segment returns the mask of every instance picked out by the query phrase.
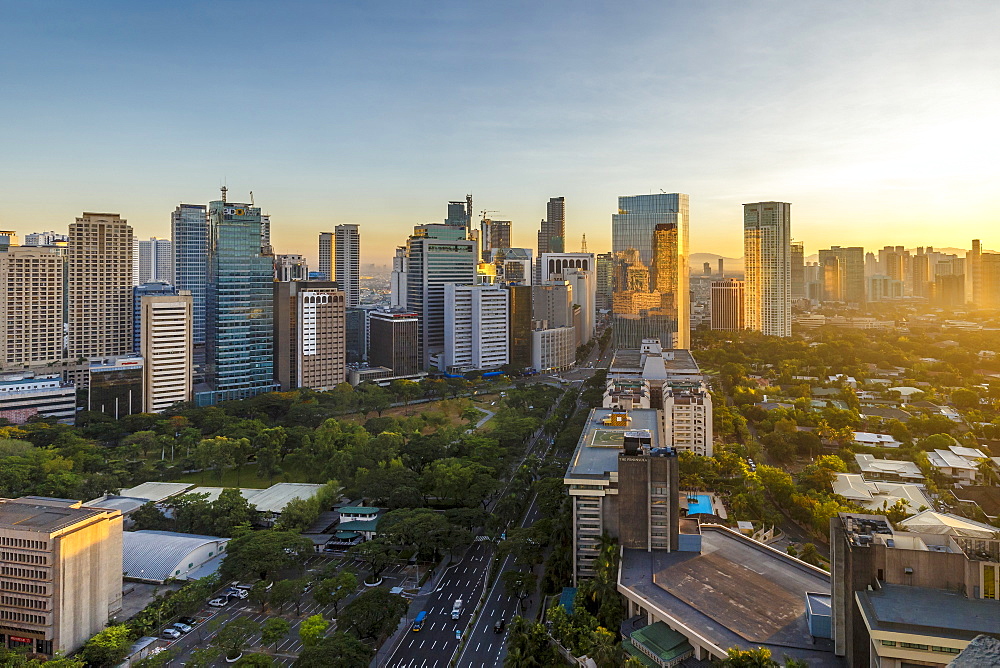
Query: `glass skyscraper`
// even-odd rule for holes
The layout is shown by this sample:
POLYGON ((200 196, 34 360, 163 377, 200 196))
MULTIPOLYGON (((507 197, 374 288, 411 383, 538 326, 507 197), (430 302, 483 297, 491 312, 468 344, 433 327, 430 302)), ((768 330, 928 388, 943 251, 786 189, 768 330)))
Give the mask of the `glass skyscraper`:
POLYGON ((208 207, 208 278, 206 294, 206 373, 207 391, 196 392, 198 405, 211 405, 221 401, 248 398, 275 389, 273 339, 273 259, 263 247, 261 208, 245 204, 212 201, 208 207))
POLYGON ((180 204, 171 215, 171 231, 174 256, 174 272, 173 285, 180 290, 187 290, 191 292, 193 305, 193 341, 196 346, 205 345, 206 301, 206 293, 208 278, 209 231, 206 205, 180 204))
POLYGON ((658 338, 664 347, 688 348, 690 344, 690 319, 688 194, 673 193, 618 197, 618 214, 612 215, 612 304, 615 344, 617 348, 639 348, 643 339, 658 338))

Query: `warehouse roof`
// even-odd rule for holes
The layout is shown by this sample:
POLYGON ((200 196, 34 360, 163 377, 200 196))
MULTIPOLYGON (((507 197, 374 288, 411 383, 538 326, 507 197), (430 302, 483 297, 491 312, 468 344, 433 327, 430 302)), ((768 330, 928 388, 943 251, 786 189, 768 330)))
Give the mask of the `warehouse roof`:
POLYGON ((129 531, 123 532, 123 571, 126 577, 143 580, 161 582, 175 573, 179 564, 184 563, 192 552, 209 543, 227 543, 228 538, 163 531, 144 530, 133 532, 129 531))

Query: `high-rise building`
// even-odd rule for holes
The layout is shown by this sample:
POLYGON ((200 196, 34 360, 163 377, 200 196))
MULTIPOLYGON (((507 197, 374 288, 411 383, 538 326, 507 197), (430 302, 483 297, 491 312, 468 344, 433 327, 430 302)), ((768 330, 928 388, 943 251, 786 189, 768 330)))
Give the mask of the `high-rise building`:
POLYGON ((269 215, 263 214, 262 213, 260 223, 261 247, 263 253, 267 255, 273 255, 273 249, 270 242, 270 231, 271 225, 269 215))
POLYGON ((822 300, 829 302, 841 302, 845 301, 844 293, 845 275, 845 266, 842 258, 828 255, 823 258, 819 264, 822 275, 822 300))
POLYGON ((153 237, 147 240, 138 240, 138 253, 135 259, 138 265, 137 284, 159 281, 170 283, 174 282, 174 256, 171 240, 153 237))
POLYGON ((539 327, 531 331, 531 366, 535 371, 543 373, 553 373, 569 369, 576 363, 577 337, 576 327, 555 327, 543 328, 539 327))
POLYGON ((792 241, 790 244, 791 270, 791 299, 795 301, 806 298, 804 275, 804 242, 792 241))
POLYGON ((67 246, 69 240, 68 235, 57 233, 53 231, 47 232, 25 234, 24 241, 24 246, 67 246))
POLYGON ((0 369, 19 369, 55 362, 64 359, 64 294, 65 248, 21 246, 0 254, 0 345, 0 369))
POLYGON ((597 276, 595 269, 595 255, 588 253, 547 253, 541 257, 541 283, 552 281, 567 281, 571 284, 573 301, 580 309, 580 326, 576 334, 580 344, 586 344, 594 336, 596 325, 597 276))
POLYGON ((711 282, 711 330, 740 330, 745 329, 745 281, 730 278, 711 282))
POLYGON ((141 301, 144 296, 173 296, 178 294, 178 289, 167 282, 158 281, 154 282, 147 282, 133 287, 132 310, 132 330, 133 334, 132 345, 132 352, 139 353, 141 349, 142 315, 141 301))
POLYGON ((539 259, 543 253, 561 253, 565 251, 565 197, 549 198, 546 207, 546 218, 541 221, 538 236, 538 253, 539 259))
POLYGON ((0 230, 0 252, 6 252, 9 248, 18 246, 19 244, 17 235, 15 230, 0 230))
POLYGON ((662 413, 664 424, 663 433, 666 439, 670 439, 669 446, 680 452, 691 452, 699 456, 712 457, 714 453, 713 424, 713 406, 711 394, 704 383, 668 382, 661 387, 662 413))
POLYGON ((390 277, 390 308, 404 308, 406 303, 407 283, 406 275, 407 259, 407 250, 405 246, 396 247, 392 262, 392 269, 390 277))
POLYGON ((922 249, 918 249, 917 254, 911 257, 910 276, 911 276, 912 294, 916 297, 930 297, 931 287, 931 271, 930 256, 924 253, 922 249))
POLYGON ((744 205, 745 283, 745 315, 747 328, 769 335, 786 337, 791 335, 791 235, 790 204, 779 202, 761 202, 744 205))
POLYGON ((882 273, 895 280, 906 281, 906 265, 910 254, 901 246, 887 246, 879 251, 879 263, 882 273))
POLYGON ((345 295, 347 306, 351 307, 359 305, 360 301, 360 239, 359 226, 355 224, 340 224, 335 227, 334 254, 334 273, 333 278, 345 295))
POLYGON ((297 254, 278 254, 274 256, 274 280, 279 282, 298 281, 305 281, 309 279, 309 272, 306 259, 303 255, 297 254))
POLYGON ((177 289, 189 291, 192 295, 193 311, 193 339, 196 346, 204 346, 206 338, 206 300, 208 281, 209 253, 209 229, 206 205, 179 204, 171 215, 171 232, 174 255, 174 277, 171 282, 177 289))
POLYGON ((551 280, 545 283, 532 286, 532 319, 543 328, 573 327, 575 322, 573 288, 568 281, 551 280))
POLYGON ((492 261, 493 251, 497 249, 506 249, 511 248, 511 221, 495 220, 484 218, 481 222, 481 233, 482 257, 483 261, 488 262, 492 261))
POLYGON ((444 348, 440 356, 439 371, 451 374, 459 374, 474 370, 493 371, 505 366, 509 362, 508 343, 508 292, 500 286, 462 285, 450 283, 444 285, 444 348))
POLYGON ((985 309, 995 309, 1000 308, 1000 253, 983 252, 980 239, 972 240, 972 250, 967 255, 966 259, 967 275, 971 276, 967 290, 971 289, 971 300, 976 308, 985 309))
POLYGON ((132 334, 132 308, 133 236, 132 228, 118 214, 86 212, 70 225, 67 257, 68 269, 68 357, 73 359, 122 355, 131 351, 133 343, 132 334))
POLYGON ((445 225, 461 227, 465 229, 466 239, 472 231, 472 220, 473 214, 472 195, 467 195, 465 200, 461 201, 449 201, 447 209, 447 217, 444 222, 445 225))
POLYGON ((141 315, 139 351, 143 359, 143 413, 159 413, 179 402, 188 402, 192 400, 194 375, 192 325, 193 307, 191 293, 184 291, 173 295, 161 295, 151 294, 139 296, 141 315))
POLYGON ((688 348, 690 340, 690 312, 688 195, 676 193, 649 195, 625 196, 618 198, 618 212, 612 216, 612 249, 615 261, 613 303, 615 346, 619 348, 639 348, 643 339, 653 338, 670 343, 671 348, 688 348))
POLYGON ((392 370, 394 376, 407 376, 419 373, 421 366, 418 347, 419 319, 418 314, 400 310, 394 311, 373 311, 369 317, 369 330, 371 339, 369 347, 369 362, 371 366, 385 367, 392 370))
POLYGON ((819 263, 825 267, 830 258, 836 258, 836 279, 831 278, 835 283, 826 287, 828 301, 840 301, 860 305, 865 302, 865 250, 861 247, 847 247, 833 246, 829 249, 819 249, 819 263))
POLYGON ((206 389, 196 391, 198 405, 213 405, 220 401, 249 398, 274 389, 273 351, 273 259, 262 246, 261 208, 245 204, 228 202, 224 200, 209 202, 208 213, 209 227, 208 282, 206 294, 206 389))
POLYGON ((321 276, 321 280, 333 280, 333 263, 334 233, 330 232, 323 232, 319 234, 318 256, 319 260, 319 272, 321 276))
POLYGON ((877 274, 867 277, 867 295, 868 301, 877 302, 900 298, 904 296, 904 287, 903 282, 885 275, 877 274))
POLYGON ((444 285, 451 283, 469 285, 475 284, 477 260, 474 241, 467 240, 466 228, 452 225, 429 224, 415 227, 414 232, 406 242, 406 309, 420 314, 421 326, 419 341, 423 368, 431 367, 431 357, 440 354, 444 348, 445 308, 444 285))
POLYGON ((531 285, 533 281, 534 268, 533 255, 533 250, 525 248, 498 248, 492 250, 492 256, 490 260, 496 268, 496 280, 501 283, 512 284, 531 285))
POLYGON ((144 361, 140 354, 129 354, 118 356, 110 356, 91 360, 87 368, 86 379, 82 384, 87 388, 84 394, 85 400, 81 403, 84 410, 103 413, 109 417, 119 419, 125 416, 144 412, 144 361))
POLYGON ((509 284, 505 287, 508 291, 508 300, 509 364, 517 370, 522 371, 532 365, 532 335, 533 325, 532 286, 521 284, 509 284))
POLYGON ((604 253, 596 255, 596 271, 597 291, 596 304, 598 309, 604 310, 608 310, 612 309, 614 286, 614 257, 612 253, 604 253))
POLYGON ((80 501, 38 497, 25 497, 16 499, 0 499, 0 570, 2 574, 3 594, 0 605, 1 643, 6 648, 51 656, 73 652, 106 626, 111 618, 122 609, 122 517, 119 510, 83 506, 80 501))
POLYGON ((302 387, 318 390, 330 390, 346 380, 346 297, 334 281, 296 281, 274 282, 274 311, 275 381, 283 392, 302 387))

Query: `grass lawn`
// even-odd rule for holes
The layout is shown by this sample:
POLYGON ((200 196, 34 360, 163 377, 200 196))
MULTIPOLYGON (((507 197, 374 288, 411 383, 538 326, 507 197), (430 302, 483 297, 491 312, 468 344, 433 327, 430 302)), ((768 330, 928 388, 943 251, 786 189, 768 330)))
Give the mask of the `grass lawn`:
POLYGON ((280 482, 309 482, 299 471, 286 471, 269 482, 267 478, 258 478, 256 474, 256 463, 251 463, 244 466, 240 474, 238 485, 236 469, 228 469, 224 471, 221 480, 211 470, 203 473, 195 473, 185 474, 178 478, 177 482, 186 482, 203 486, 233 488, 238 487, 259 489, 268 487, 272 484, 280 482))

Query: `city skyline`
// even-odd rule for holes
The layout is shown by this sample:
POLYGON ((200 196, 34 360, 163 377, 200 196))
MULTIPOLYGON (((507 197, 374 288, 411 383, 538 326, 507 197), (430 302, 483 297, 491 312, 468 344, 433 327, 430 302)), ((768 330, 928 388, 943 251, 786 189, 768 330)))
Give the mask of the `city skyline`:
POLYGON ((155 9, 97 4, 52 13, 31 5, 9 9, 0 34, 18 58, 2 72, 14 103, 0 113, 7 127, 19 130, 6 138, 0 228, 48 230, 84 210, 120 212, 143 238, 168 235, 169 213, 180 202, 208 202, 223 182, 243 201, 250 190, 275 220, 275 251, 316 253, 294 241, 346 222, 370 230, 361 262, 386 263, 413 225, 444 219, 442 202, 472 193, 477 210, 499 210, 496 218, 512 221, 513 245, 531 247, 548 198, 566 196, 566 250, 575 251, 584 232, 593 250, 610 249, 610 219, 617 196, 657 193, 660 188, 691 195, 692 251, 739 256, 740 205, 749 201, 788 201, 796 204, 796 237, 812 248, 846 245, 961 246, 997 224, 989 201, 998 172, 990 157, 1000 145, 1000 133, 993 123, 1000 101, 993 79, 1000 54, 988 31, 1000 16, 996 4, 963 3, 963 12, 931 4, 891 3, 822 5, 602 7, 579 13, 557 3, 515 8, 472 8, 443 2, 426 12, 398 4, 354 8, 302 3, 294 13, 252 3, 237 14, 221 3, 155 9), (196 97, 221 85, 238 104, 166 104, 166 92, 189 91, 196 97), (177 146, 200 150, 217 143, 230 147, 177 167, 177 146), (56 100, 90 98, 97 92, 114 103, 65 105, 56 100), (117 37, 98 48, 85 35, 99 30, 117 37), (742 37, 763 30, 782 37, 764 44, 742 37), (258 42, 254 51, 232 47, 238 37, 258 42), (626 93, 630 103, 623 108, 611 91, 626 93))

